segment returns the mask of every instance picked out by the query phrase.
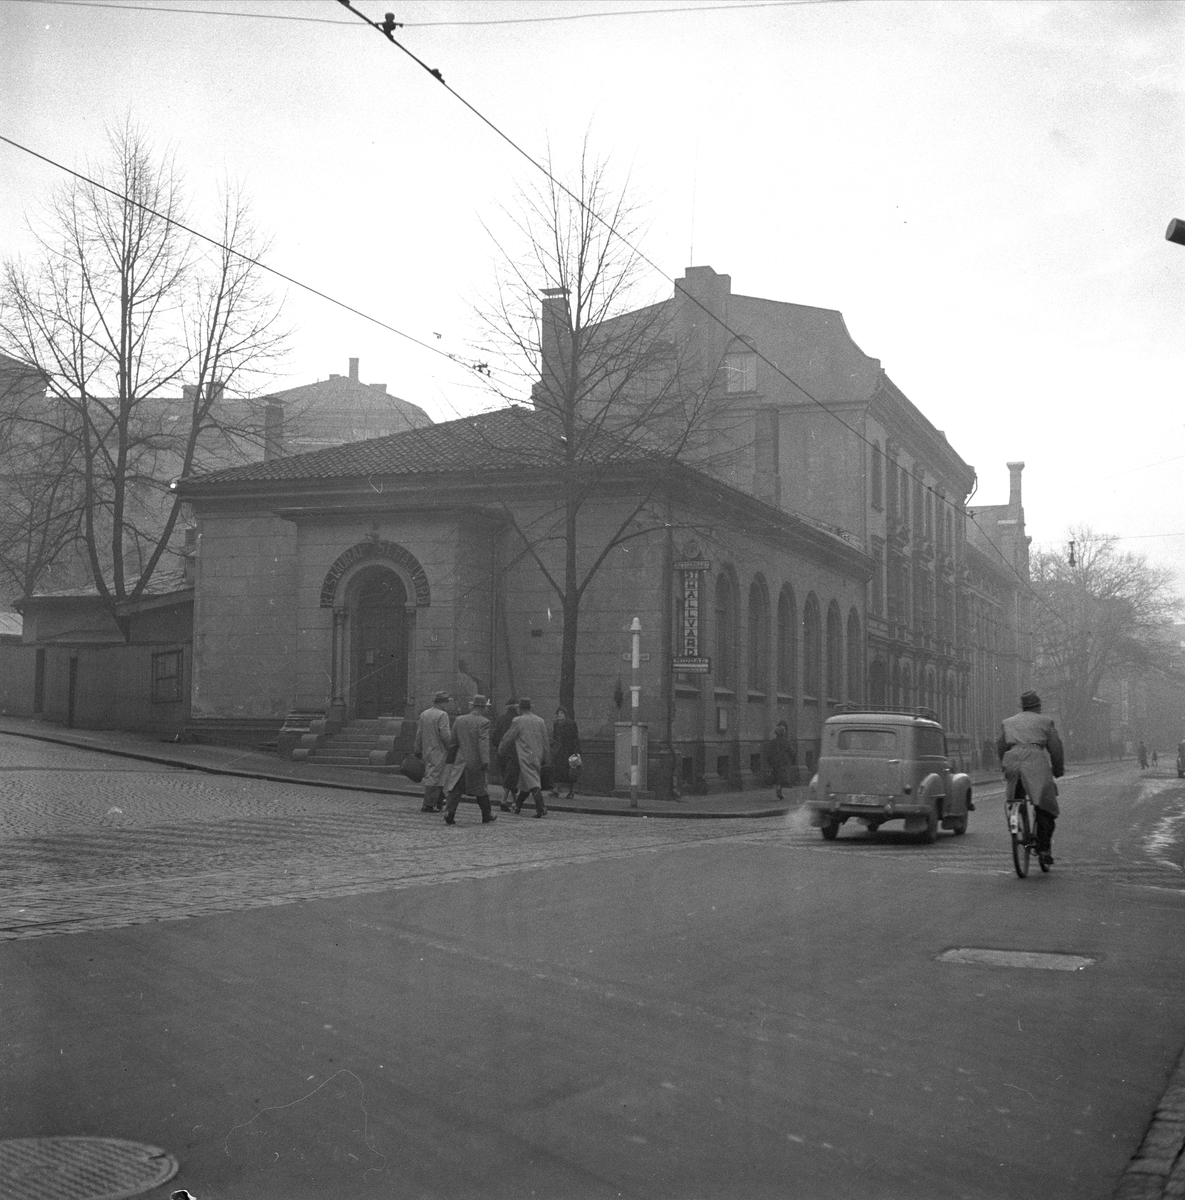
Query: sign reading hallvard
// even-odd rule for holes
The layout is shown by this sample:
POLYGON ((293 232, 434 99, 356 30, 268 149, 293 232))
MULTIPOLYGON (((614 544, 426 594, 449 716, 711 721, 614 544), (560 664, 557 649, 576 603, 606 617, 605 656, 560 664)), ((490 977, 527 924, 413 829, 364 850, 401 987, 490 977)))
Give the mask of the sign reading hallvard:
MULTIPOLYGON (((680 636, 680 654, 674 657, 672 667, 674 671, 682 673, 708 673, 710 669, 710 658, 700 656, 700 613, 699 600, 701 575, 710 569, 711 564, 708 560, 689 559, 673 563, 675 569, 681 571, 683 576, 682 617, 680 636)), ((695 553, 695 548, 689 547, 690 552, 695 553)))

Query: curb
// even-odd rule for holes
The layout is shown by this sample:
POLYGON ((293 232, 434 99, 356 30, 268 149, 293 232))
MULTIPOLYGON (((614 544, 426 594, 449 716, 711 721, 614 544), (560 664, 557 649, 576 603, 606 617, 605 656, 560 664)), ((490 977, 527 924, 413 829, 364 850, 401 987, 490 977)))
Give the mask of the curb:
MULTIPOLYGON (((4 735, 77 748, 117 757, 217 775, 376 794, 421 799, 422 793, 366 784, 240 769, 192 762, 179 758, 105 745, 98 745, 84 738, 13 730, 0 727, 0 735, 4 735)), ((785 816, 794 806, 732 812, 708 811, 669 811, 649 809, 627 809, 583 805, 547 804, 549 810, 587 815, 666 819, 755 819, 785 816)))
POLYGON ((345 790, 418 798, 421 793, 400 791, 390 788, 260 772, 190 762, 176 758, 96 744, 77 738, 59 737, 0 728, 0 734, 83 749, 102 754, 211 774, 345 790))
POLYGON ((1144 1139, 1127 1166, 1114 1193, 1114 1200, 1185 1200, 1185 1050, 1178 1060, 1166 1091, 1159 1101, 1144 1139))

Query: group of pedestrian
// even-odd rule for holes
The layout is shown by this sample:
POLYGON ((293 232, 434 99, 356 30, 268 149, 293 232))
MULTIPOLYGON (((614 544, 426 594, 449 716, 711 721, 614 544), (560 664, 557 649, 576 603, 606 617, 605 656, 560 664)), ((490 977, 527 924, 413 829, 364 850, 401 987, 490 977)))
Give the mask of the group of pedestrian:
POLYGON ((477 692, 469 700, 469 711, 450 723, 447 707, 452 701, 447 691, 436 692, 432 704, 420 714, 412 754, 424 763, 422 812, 443 812, 445 824, 453 825, 463 795, 473 796, 480 808, 483 824, 495 821, 488 788, 491 769, 495 764, 503 791, 500 810, 519 814, 528 800, 533 801, 536 819, 547 815, 543 791, 557 798, 559 783, 568 784, 567 798, 573 797, 581 763, 577 725, 562 708, 558 710, 550 738, 545 721, 533 711, 531 698, 510 699, 495 723, 488 716, 489 698, 477 692))

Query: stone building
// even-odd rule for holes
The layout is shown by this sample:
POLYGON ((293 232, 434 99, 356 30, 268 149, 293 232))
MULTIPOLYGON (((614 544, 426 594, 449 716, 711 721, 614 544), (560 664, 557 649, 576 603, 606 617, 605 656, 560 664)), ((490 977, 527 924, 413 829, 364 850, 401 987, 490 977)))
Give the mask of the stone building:
POLYGON ((995 765, 997 758, 994 745, 1002 719, 1017 709, 1021 693, 1033 685, 1033 593, 1029 585, 1029 538, 1026 533, 1021 480, 1024 462, 1009 462, 1010 483, 1008 504, 970 507, 964 588, 959 600, 963 606, 964 642, 969 646, 971 691, 965 720, 975 764, 982 766, 995 765))
MULTIPOLYGON (((351 721, 415 716, 442 687, 461 701, 478 688, 501 700, 526 692, 549 720, 557 701, 562 613, 542 568, 557 570, 557 543, 547 536, 528 546, 521 531, 546 526, 554 518, 564 462, 546 416, 528 408, 512 408, 378 439, 217 472, 180 485, 198 520, 191 730, 209 737, 268 740, 285 724, 327 716, 326 734, 351 721)), ((576 708, 590 786, 608 788, 620 781, 614 741, 629 712, 628 626, 635 616, 642 623, 641 716, 650 738, 645 774, 652 790, 741 786, 762 778, 761 750, 778 718, 862 698, 862 604, 871 561, 854 540, 684 464, 654 459, 641 449, 617 457, 599 473, 582 522, 582 571, 634 512, 637 528, 608 553, 581 600, 576 708)))

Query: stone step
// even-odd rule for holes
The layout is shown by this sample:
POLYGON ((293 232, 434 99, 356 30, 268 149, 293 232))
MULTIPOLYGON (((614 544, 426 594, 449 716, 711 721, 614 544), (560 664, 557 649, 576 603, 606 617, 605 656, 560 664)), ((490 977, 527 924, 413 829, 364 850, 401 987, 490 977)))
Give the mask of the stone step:
POLYGON ((327 744, 314 749, 312 756, 320 758, 326 755, 332 755, 336 757, 367 759, 372 750, 379 748, 375 746, 342 746, 327 744))

